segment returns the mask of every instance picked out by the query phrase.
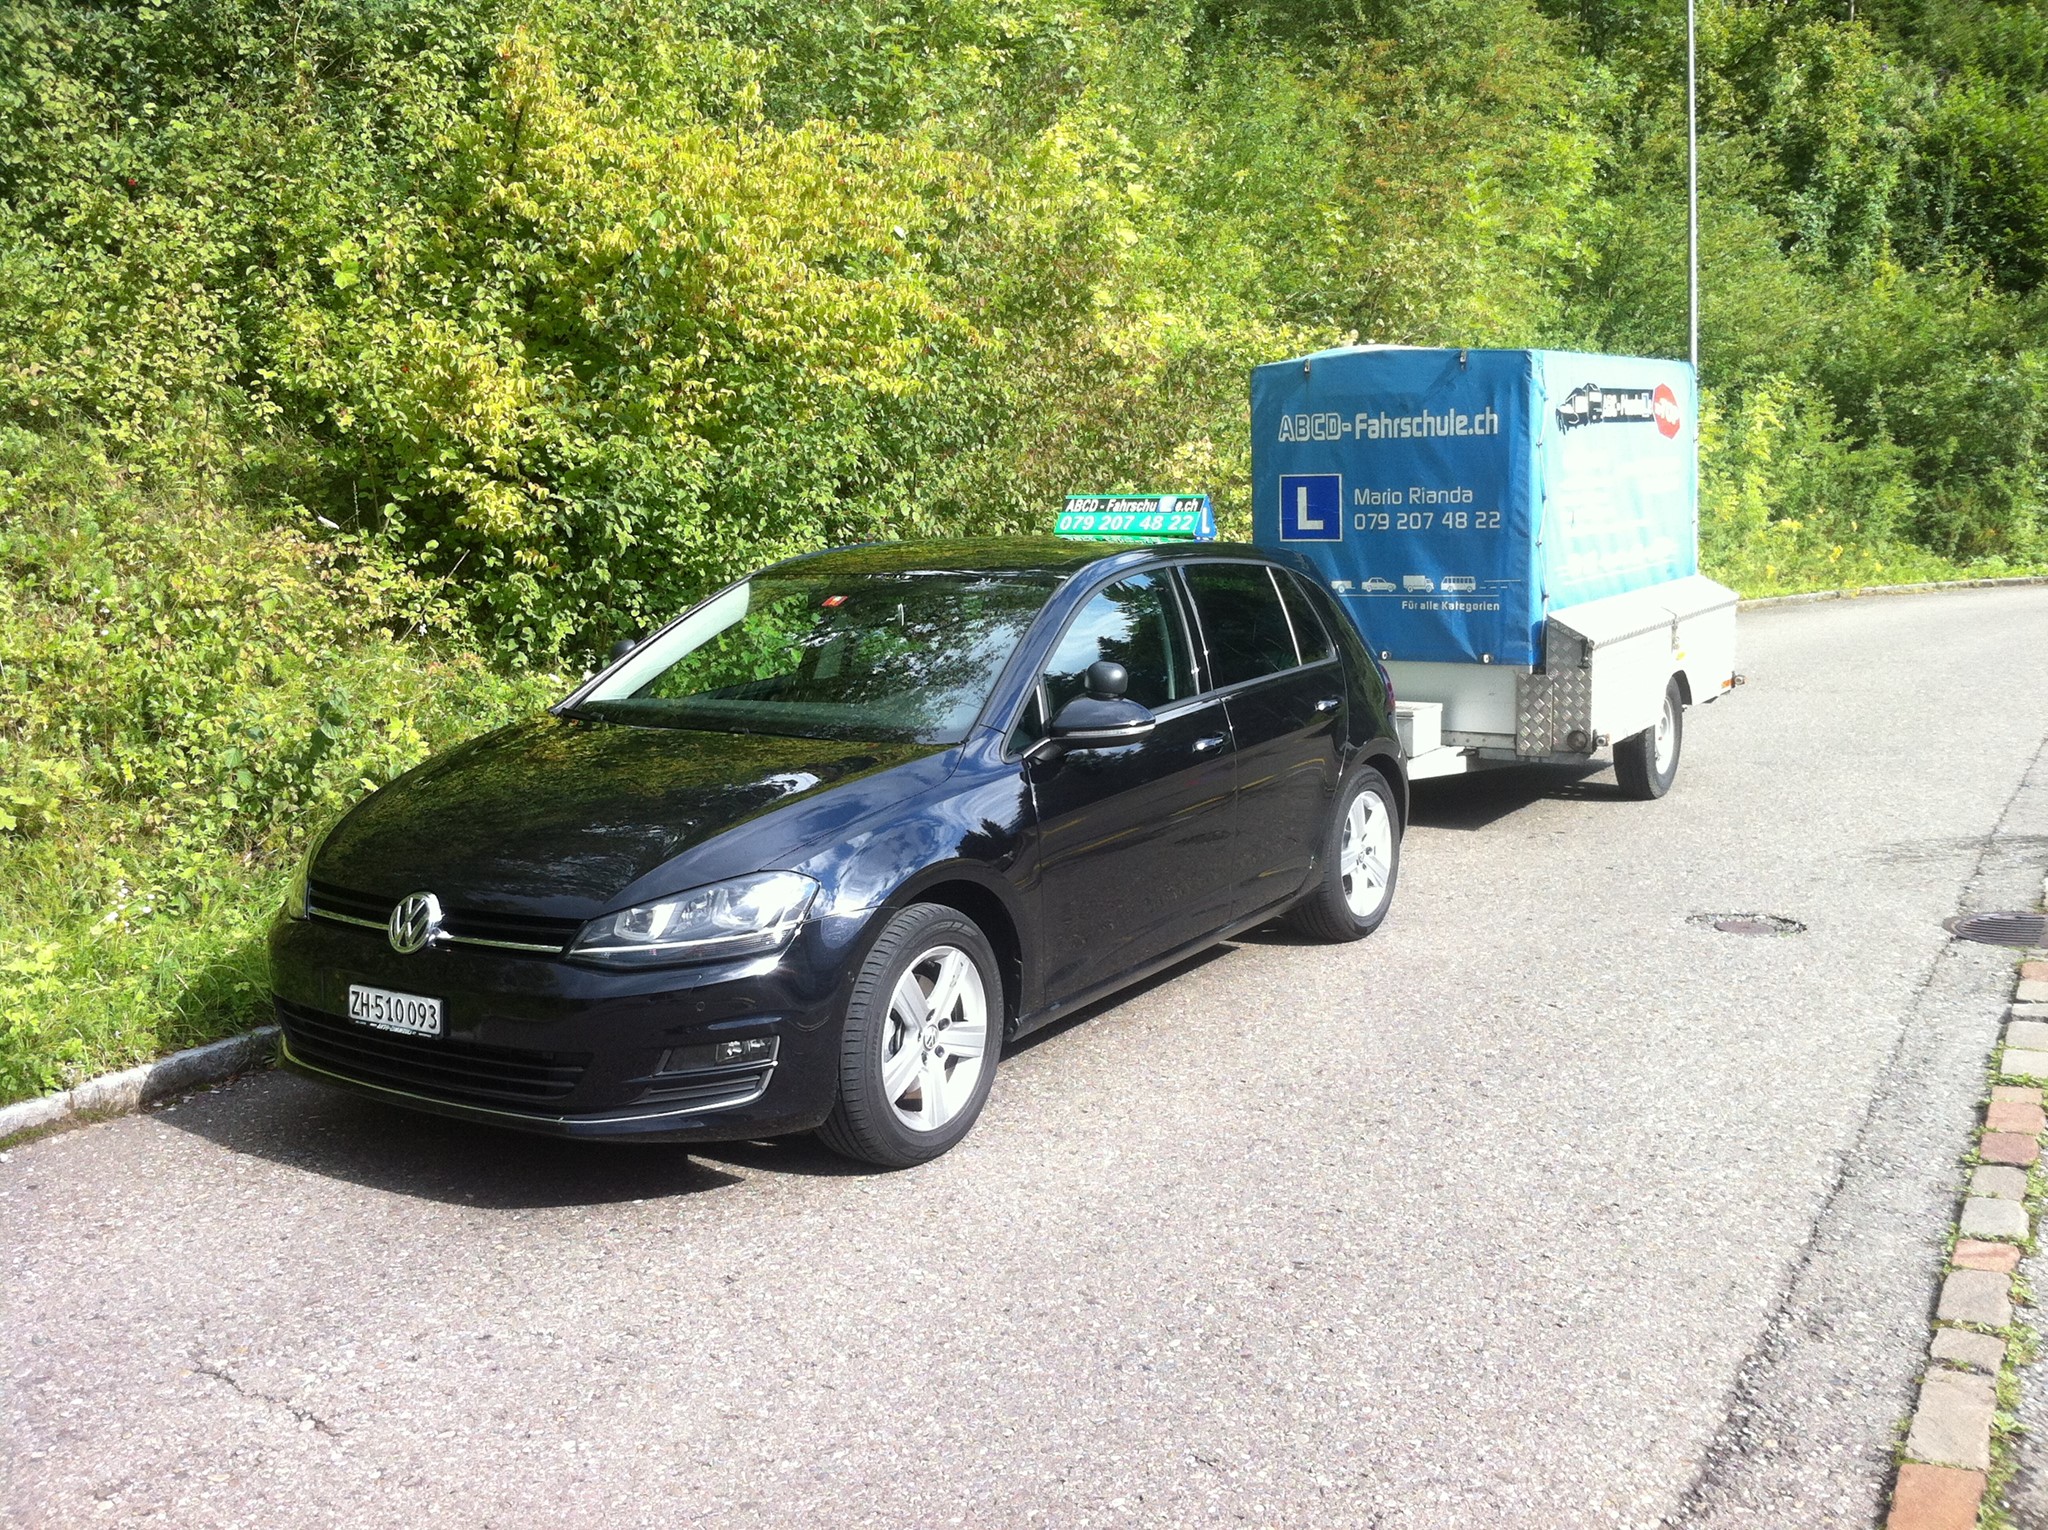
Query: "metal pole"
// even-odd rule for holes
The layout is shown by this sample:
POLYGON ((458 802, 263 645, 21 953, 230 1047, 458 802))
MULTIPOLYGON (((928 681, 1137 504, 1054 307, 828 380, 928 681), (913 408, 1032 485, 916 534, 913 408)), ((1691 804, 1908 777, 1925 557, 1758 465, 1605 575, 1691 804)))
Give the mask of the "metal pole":
POLYGON ((1699 365, 1699 318, 1700 314, 1698 168, 1696 69, 1696 0, 1687 0, 1686 31, 1687 35, 1688 198, 1689 359, 1694 370, 1696 387, 1699 365))

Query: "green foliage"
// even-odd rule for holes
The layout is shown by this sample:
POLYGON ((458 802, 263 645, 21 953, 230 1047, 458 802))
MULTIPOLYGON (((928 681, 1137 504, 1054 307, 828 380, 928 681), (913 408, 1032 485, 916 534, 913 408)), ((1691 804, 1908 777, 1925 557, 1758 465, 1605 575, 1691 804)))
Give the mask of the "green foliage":
MULTIPOLYGON (((1040 529, 1068 489, 1207 489, 1229 533, 1249 526, 1245 372, 1262 360, 1344 340, 1685 351, 1683 17, 1660 0, 315 0, 178 0, 134 6, 22 0, 0 9, 0 563, 0 914, 16 937, 0 976, 0 1093, 19 1093, 243 1022, 260 1008, 259 926, 306 828, 439 743, 534 707, 571 670, 733 574, 785 553, 862 538, 1040 529)), ((2043 436, 2048 400, 2048 23, 2028 0, 1706 1, 1701 5, 1704 294, 1703 544, 1709 567, 1751 592, 2048 564, 2043 436)))
POLYGON ((1906 450, 1920 505, 1900 529, 1914 544, 1944 557, 2034 563, 2048 557, 2048 521, 2043 518, 2044 446, 2048 446, 2048 349, 2042 346, 2041 313, 1989 289, 1977 277, 1941 271, 1915 277, 1886 263, 1866 282, 1856 283, 1832 324, 1814 371, 1861 442, 1895 442, 1906 450))
POLYGON ((0 819, 0 923, 11 935, 0 973, 0 1095, 17 1096, 209 1034, 262 1013, 260 927, 308 830, 430 750, 552 697, 544 678, 497 676, 453 642, 446 593, 356 538, 321 545, 226 505, 203 478, 155 478, 116 465, 89 442, 40 436, 14 426, 0 432, 0 819))
MULTIPOLYGON (((1726 404, 1709 392, 1702 417, 1701 548, 1703 562, 1748 594, 1765 595, 1818 587, 1849 587, 1957 576, 1958 568, 1902 540, 1901 532, 1915 514, 1918 493, 1909 476, 1909 453, 1887 442, 1851 445, 1828 404, 1790 376, 1767 378, 1726 404)), ((2006 572, 2000 567, 1969 570, 1975 572, 2006 572)))

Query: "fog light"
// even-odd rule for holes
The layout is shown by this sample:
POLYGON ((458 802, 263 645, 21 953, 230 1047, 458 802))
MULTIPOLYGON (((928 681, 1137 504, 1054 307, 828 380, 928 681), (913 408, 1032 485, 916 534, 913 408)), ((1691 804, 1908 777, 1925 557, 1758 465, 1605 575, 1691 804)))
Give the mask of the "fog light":
POLYGON ((663 1057, 659 1070, 663 1075, 717 1068, 767 1064, 776 1061, 779 1049, 779 1038, 755 1036, 670 1049, 663 1057))

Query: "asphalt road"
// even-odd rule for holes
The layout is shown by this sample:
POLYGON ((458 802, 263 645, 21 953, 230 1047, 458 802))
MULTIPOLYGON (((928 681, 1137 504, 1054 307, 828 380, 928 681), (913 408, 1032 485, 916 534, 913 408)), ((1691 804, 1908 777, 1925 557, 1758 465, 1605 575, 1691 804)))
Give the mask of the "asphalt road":
POLYGON ((560 1146, 404 1115, 275 1075, 17 1148, 0 1168, 0 1510, 9 1525, 486 1526, 1267 1524, 1305 1526, 1870 1526, 1878 1520, 1895 1428, 1910 1410, 1944 1229, 2011 966, 2008 953, 1948 944, 1938 921, 1962 908, 2025 905, 2048 858, 2048 588, 1772 608, 1743 618, 1744 690, 1692 714, 1680 784, 1661 804, 1620 801, 1608 773, 1501 775, 1421 791, 1396 913, 1370 942, 1334 950, 1261 935, 1214 954, 1007 1057, 978 1131, 946 1160, 902 1175, 856 1173, 806 1143, 706 1153, 560 1146), (1808 926, 1794 937, 1726 936, 1688 921, 1724 911, 1778 913, 1808 926))

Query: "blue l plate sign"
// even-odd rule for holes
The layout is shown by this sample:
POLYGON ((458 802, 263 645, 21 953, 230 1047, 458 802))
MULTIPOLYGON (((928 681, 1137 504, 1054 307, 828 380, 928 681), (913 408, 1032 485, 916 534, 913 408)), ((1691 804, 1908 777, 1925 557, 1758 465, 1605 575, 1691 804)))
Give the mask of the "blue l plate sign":
POLYGON ((1338 541, 1342 539, 1343 504, 1341 474, 1281 475, 1279 482, 1280 516, 1280 536, 1282 541, 1338 541))

